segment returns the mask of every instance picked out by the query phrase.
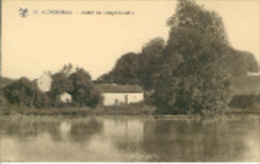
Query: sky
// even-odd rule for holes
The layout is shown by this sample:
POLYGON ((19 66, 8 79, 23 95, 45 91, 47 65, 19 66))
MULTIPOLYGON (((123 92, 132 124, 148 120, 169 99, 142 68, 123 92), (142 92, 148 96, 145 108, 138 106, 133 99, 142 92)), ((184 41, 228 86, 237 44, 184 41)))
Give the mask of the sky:
MULTIPOLYGON (((2 76, 16 79, 25 76, 32 80, 41 76, 45 70, 54 73, 60 70, 64 65, 70 63, 75 67, 82 67, 91 74, 93 80, 112 69, 117 59, 129 52, 140 52, 142 47, 153 38, 160 37, 167 41, 168 37, 169 29, 166 25, 166 20, 175 13, 176 0, 153 0, 147 1, 114 0, 104 1, 100 0, 96 1, 85 0, 68 0, 64 1, 58 0, 2 0, 2 23, 1 72, 2 76), (74 14, 49 14, 49 10, 65 10, 74 14), (25 6, 28 10, 28 16, 22 18, 19 14, 19 9, 25 6), (120 11, 121 14, 115 15, 110 15, 111 11, 120 11), (90 11, 89 14, 80 14, 84 11, 90 11)), ((260 0, 197 0, 197 4, 204 5, 205 9, 216 11, 222 17, 229 40, 232 46, 239 50, 244 50, 253 53, 258 61, 260 61, 259 50, 259 44, 260 14, 259 12, 260 0)))

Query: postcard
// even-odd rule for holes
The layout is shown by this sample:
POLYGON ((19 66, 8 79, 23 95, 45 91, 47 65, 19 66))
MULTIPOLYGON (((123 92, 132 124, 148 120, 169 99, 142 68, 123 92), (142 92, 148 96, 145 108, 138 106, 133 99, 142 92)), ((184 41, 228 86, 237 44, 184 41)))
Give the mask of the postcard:
POLYGON ((260 2, 256 0, 146 0, 140 1, 128 0, 1 0, 1 63, 0 122, 0 162, 7 162, 260 162, 260 116, 260 90, 259 83, 260 79, 259 30, 260 2))

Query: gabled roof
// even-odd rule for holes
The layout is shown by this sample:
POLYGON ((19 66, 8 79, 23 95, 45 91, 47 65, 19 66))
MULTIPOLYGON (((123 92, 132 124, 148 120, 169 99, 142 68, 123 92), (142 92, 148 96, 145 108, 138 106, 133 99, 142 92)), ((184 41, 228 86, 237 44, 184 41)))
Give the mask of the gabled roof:
POLYGON ((37 79, 35 79, 35 81, 39 81, 38 80, 43 78, 45 76, 51 78, 51 73, 46 71, 37 79))
POLYGON ((141 87, 137 85, 126 85, 110 84, 96 84, 97 88, 98 87, 101 92, 106 93, 142 93, 143 91, 141 87))

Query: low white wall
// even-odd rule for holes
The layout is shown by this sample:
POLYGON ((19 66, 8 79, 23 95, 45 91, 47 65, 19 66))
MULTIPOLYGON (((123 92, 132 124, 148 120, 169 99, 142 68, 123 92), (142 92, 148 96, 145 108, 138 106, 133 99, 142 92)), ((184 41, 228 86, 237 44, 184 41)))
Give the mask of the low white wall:
POLYGON ((64 93, 60 95, 60 100, 65 103, 71 102, 72 100, 72 96, 71 95, 67 93, 64 93))
POLYGON ((144 100, 144 96, 143 93, 139 92, 141 93, 104 93, 102 94, 104 98, 103 104, 106 106, 112 105, 116 105, 115 104, 117 100, 118 104, 126 104, 126 98, 125 98, 127 95, 127 104, 134 103, 136 103, 144 100))

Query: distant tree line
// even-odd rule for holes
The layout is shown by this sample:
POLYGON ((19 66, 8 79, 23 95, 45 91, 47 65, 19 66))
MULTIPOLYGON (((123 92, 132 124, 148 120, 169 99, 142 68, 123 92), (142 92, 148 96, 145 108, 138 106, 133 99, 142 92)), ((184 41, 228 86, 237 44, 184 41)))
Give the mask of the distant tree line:
POLYGON ((200 113, 204 111, 221 112, 227 108, 227 104, 231 100, 232 94, 230 87, 232 82, 233 77, 241 76, 245 76, 248 71, 258 71, 258 64, 252 53, 235 50, 230 44, 227 37, 222 19, 216 12, 208 11, 191 0, 179 0, 175 14, 167 20, 167 25, 170 27, 169 38, 167 42, 160 38, 156 38, 148 42, 142 49, 140 53, 129 52, 118 59, 113 69, 109 72, 99 77, 97 81, 124 84, 138 84, 143 87, 145 91, 152 91, 152 103, 156 105, 159 113, 168 114, 200 113))
POLYGON ((89 107, 94 108, 102 101, 102 97, 100 91, 96 88, 91 79, 91 77, 88 72, 81 68, 76 68, 76 72, 72 72, 72 65, 70 64, 65 66, 62 70, 56 73, 51 75, 52 81, 51 87, 49 92, 43 92, 39 89, 36 81, 31 81, 27 78, 23 77, 15 81, 8 85, 3 88, 3 95, 7 101, 11 104, 23 105, 29 107, 41 108, 58 107, 71 106, 78 107, 82 107, 86 106, 89 107), (59 96, 65 92, 69 93, 72 97, 72 102, 68 103, 61 101, 59 96))

